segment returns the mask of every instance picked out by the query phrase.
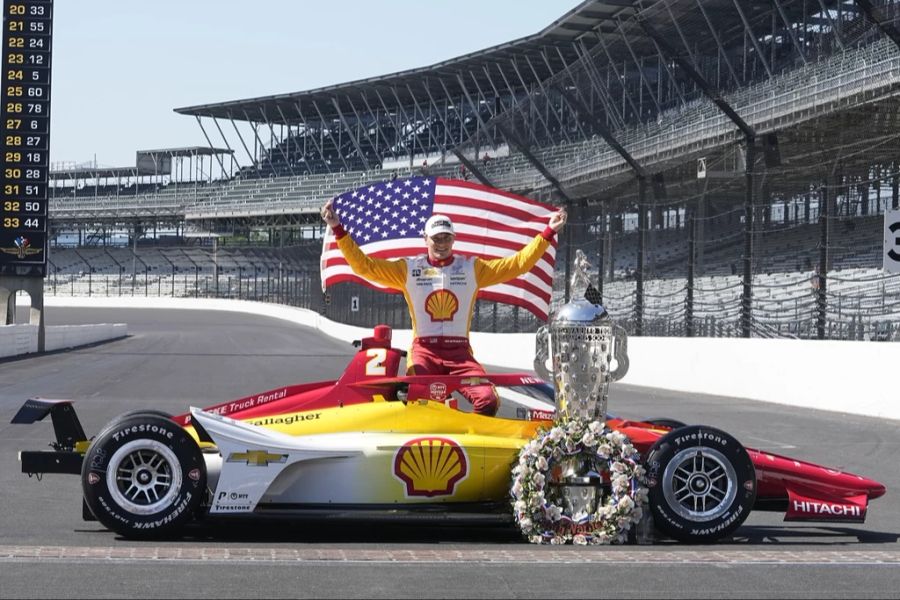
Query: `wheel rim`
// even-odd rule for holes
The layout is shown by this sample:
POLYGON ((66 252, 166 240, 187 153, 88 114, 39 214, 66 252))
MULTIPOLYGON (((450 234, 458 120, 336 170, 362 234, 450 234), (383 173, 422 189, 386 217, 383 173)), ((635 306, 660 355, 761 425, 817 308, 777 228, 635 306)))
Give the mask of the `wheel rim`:
POLYGON ((675 455, 664 470, 663 493, 667 504, 679 515, 687 520, 700 522, 715 519, 728 511, 737 493, 736 473, 731 463, 721 452, 709 447, 693 447, 682 450, 675 455))
POLYGON ((152 440, 142 439, 129 442, 115 452, 110 461, 107 473, 107 486, 114 502, 132 514, 155 514, 171 504, 181 488, 182 475, 179 462, 173 451, 162 443, 152 440))

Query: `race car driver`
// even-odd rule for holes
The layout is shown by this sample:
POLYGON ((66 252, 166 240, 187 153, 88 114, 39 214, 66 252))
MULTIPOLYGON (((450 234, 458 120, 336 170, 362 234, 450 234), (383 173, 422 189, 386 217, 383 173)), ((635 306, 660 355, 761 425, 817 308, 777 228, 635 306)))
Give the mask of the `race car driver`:
MULTIPOLYGON (((437 213, 427 220, 424 230, 424 242, 428 253, 414 257, 389 260, 368 257, 344 229, 329 200, 321 209, 322 219, 331 227, 340 250, 354 273, 369 280, 402 292, 410 310, 413 333, 413 344, 408 356, 408 375, 482 375, 486 372, 474 358, 468 337, 476 295, 479 289, 511 280, 530 270, 545 252, 553 237, 566 224, 567 214, 564 208, 552 214, 545 229, 516 253, 506 257, 490 260, 453 254, 455 234, 451 218, 437 213)), ((493 416, 498 411, 499 401, 493 385, 472 385, 459 390, 471 402, 475 413, 493 416)))

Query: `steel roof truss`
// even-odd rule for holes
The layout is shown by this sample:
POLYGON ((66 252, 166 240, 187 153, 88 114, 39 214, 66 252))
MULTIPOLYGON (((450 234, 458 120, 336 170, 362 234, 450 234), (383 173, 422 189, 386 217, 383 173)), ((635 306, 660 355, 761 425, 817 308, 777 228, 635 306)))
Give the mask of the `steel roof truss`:
MULTIPOLYGON (((430 118, 430 109, 429 112, 429 117, 426 117, 424 112, 419 105, 415 95, 410 87, 408 83, 405 85, 410 95, 414 105, 414 111, 418 111, 420 117, 421 117, 423 125, 427 133, 429 147, 440 146, 434 138, 433 135, 430 118)), ((419 137, 417 133, 415 137, 419 137)))
MULTIPOLYGON (((584 101, 584 95, 579 84, 578 80, 575 76, 569 64, 564 64, 564 71, 572 81, 576 96, 581 96, 580 105, 576 103, 573 107, 576 115, 576 124, 584 139, 588 139, 590 136, 584 130, 581 125, 581 117, 596 124, 600 119, 594 115, 591 103, 584 101)), ((588 79, 589 85, 593 92, 593 82, 591 77, 588 73, 588 79)), ((563 94, 564 99, 566 94, 563 94)), ((598 92, 598 98, 600 97, 598 92)))
POLYGON ((616 127, 624 127, 624 117, 619 111, 609 94, 609 89, 602 84, 601 75, 597 69, 596 65, 590 52, 580 40, 577 49, 580 55, 580 60, 591 84, 592 88, 597 94, 598 99, 604 106, 607 121, 613 121, 616 127))
MULTIPOLYGON (((583 139, 587 139, 589 136, 581 125, 581 119, 578 118, 578 111, 572 111, 570 106, 570 114, 572 114, 575 122, 575 126, 583 139)), ((565 73, 567 75, 572 76, 572 74, 569 70, 569 65, 563 60, 562 66, 563 70, 553 74, 552 79, 559 79, 558 75, 561 73, 565 73)), ((550 62, 542 49, 541 54, 548 69, 553 70, 550 66, 550 62)), ((563 110, 561 106, 559 110, 563 110)), ((576 84, 576 90, 578 87, 576 84)))
POLYGON ((261 172, 260 174, 258 163, 253 155, 249 150, 240 132, 237 127, 235 122, 230 113, 229 114, 229 119, 242 145, 257 173, 257 175, 261 177, 261 172))
MULTIPOLYGON (((361 124, 363 133, 373 150, 380 163, 383 165, 384 161, 384 156, 379 150, 376 139, 374 142, 369 133, 369 125, 360 117, 359 113, 355 107, 350 96, 346 95, 345 97, 356 119, 358 124, 361 124)), ((377 125, 377 115, 374 115, 376 123, 377 125)))
MULTIPOLYGON (((493 103, 485 95, 481 89, 473 73, 472 78, 479 96, 484 102, 490 114, 492 120, 494 120, 496 115, 494 110, 493 103)), ((489 129, 485 123, 485 131, 489 136, 489 129)), ((493 139, 493 135, 489 137, 493 139)))
POLYGON ((629 42, 621 21, 617 21, 617 28, 622 40, 637 68, 640 80, 644 87, 647 91, 656 109, 656 115, 662 112, 658 99, 654 93, 652 87, 646 79, 642 62, 635 53, 633 48, 629 42))
POLYGON ((875 13, 875 9, 870 0, 855 0, 865 17, 878 27, 880 31, 893 41, 896 46, 900 49, 900 33, 892 23, 881 20, 875 13))
POLYGON ((755 137, 755 132, 720 95, 705 80, 700 73, 669 45, 667 41, 661 36, 646 19, 639 18, 637 22, 644 30, 649 37, 653 39, 662 52, 681 66, 685 71, 695 82, 705 95, 713 101, 741 130, 746 137, 755 137))
POLYGON ((481 130, 487 137, 491 145, 492 149, 496 151, 497 145, 494 139, 490 134, 480 114, 479 106, 474 103, 468 90, 463 81, 461 76, 457 73, 456 77, 462 89, 464 95, 473 111, 479 127, 480 126, 481 130))
MULTIPOLYGON (((413 125, 414 121, 410 119, 397 93, 396 88, 392 86, 390 90, 396 101, 399 112, 402 113, 402 118, 407 127, 413 127, 412 131, 407 131, 405 135, 410 152, 410 158, 414 157, 416 147, 417 137, 415 129, 413 125)), ((423 153, 426 151, 422 148, 423 153)))
MULTIPOLYGON (((349 166, 344 158, 344 154, 341 150, 341 147, 339 143, 335 138, 332 132, 332 126, 331 122, 327 122, 318 106, 317 102, 313 99, 312 104, 320 119, 320 131, 324 129, 331 141, 346 171, 350 171, 349 166)), ((323 154, 323 159, 327 163, 327 159, 323 154)))
POLYGON ((234 151, 231 147, 220 126, 217 119, 215 117, 211 117, 219 133, 223 140, 223 142, 226 146, 231 154, 232 160, 232 167, 234 164, 234 151))
MULTIPOLYGON (((309 122, 302 113, 299 102, 295 102, 295 107, 297 112, 303 122, 304 130, 304 139, 311 139, 322 163, 330 174, 332 170, 326 159, 323 148, 317 138, 321 138, 321 126, 316 129, 315 133, 312 132, 309 126, 309 122)), ((309 172, 313 172, 311 168, 309 172)))
MULTIPOLYGON (((288 137, 291 141, 291 146, 295 145, 295 140, 296 139, 292 138, 290 122, 282 110, 280 105, 276 104, 276 108, 279 114, 285 123, 288 124, 288 137)), ((299 133, 300 127, 298 123, 297 130, 297 135, 299 138, 299 133)), ((294 174, 293 169, 291 169, 292 176, 294 174)), ((304 153, 304 162, 305 160, 305 151, 304 153)))
POLYGON ((558 111, 557 108, 552 101, 552 97, 544 86, 532 62, 526 57, 526 61, 535 77, 541 90, 545 102, 546 102, 556 118, 564 137, 566 138, 567 142, 571 143, 572 141, 562 116, 562 106, 561 104, 558 111))
POLYGON ((745 31, 757 53, 758 57, 766 72, 770 79, 773 75, 771 69, 759 44, 755 34, 747 18, 738 1, 739 0, 732 0, 736 10, 741 18, 745 31))
POLYGON ((726 66, 732 77, 733 82, 737 86, 741 86, 741 81, 733 67, 728 57, 727 53, 715 28, 706 11, 703 7, 702 0, 696 0, 697 5, 704 18, 711 35, 716 43, 720 59, 726 66))
MULTIPOLYGON (((377 112, 373 110, 368 102, 365 92, 362 92, 361 97, 366 108, 370 114, 374 116, 374 121, 377 131, 381 136, 388 149, 391 153, 392 158, 396 158, 396 154, 391 145, 389 138, 381 126, 381 120, 377 112)), ((384 152, 381 152, 382 161, 383 163, 384 152)), ((376 137, 376 149, 377 147, 377 135, 376 137)))
POLYGON ((818 0, 819 5, 831 27, 832 32, 841 50, 845 50, 845 48, 839 28, 833 19, 829 10, 824 4, 823 0, 818 0))
POLYGON ((427 79, 423 84, 423 86, 430 103, 430 106, 440 118, 443 131, 443 139, 442 143, 438 144, 442 151, 442 155, 444 155, 448 149, 449 145, 448 135, 449 129, 448 119, 447 119, 449 108, 449 100, 445 97, 445 105, 443 109, 438 106, 432 94, 428 85, 427 79))
POLYGON ((335 97, 332 97, 331 100, 334 107, 344 128, 347 132, 353 145, 360 157, 366 170, 370 170, 370 166, 368 160, 359 143, 358 138, 358 134, 355 134, 350 127, 340 108, 339 103, 335 97))
MULTIPOLYGON (((536 115, 543 126, 547 136, 550 136, 550 129, 548 124, 539 110, 535 110, 535 103, 533 99, 533 90, 529 89, 517 65, 517 61, 514 59, 510 61, 517 76, 523 88, 526 92, 525 102, 529 111, 529 116, 536 115)), ((533 139, 536 139, 534 127, 528 127, 533 139)), ((526 117, 526 121, 534 119, 528 119, 523 112, 523 117, 526 117)))
MULTIPOLYGON (((203 126, 199 115, 195 115, 198 125, 199 125, 204 136, 211 149, 215 149, 204 127, 203 126)), ((217 161, 219 162, 222 173, 224 177, 225 172, 225 168, 222 160, 218 153, 214 153, 217 161)))
MULTIPOLYGON (((624 73, 620 74, 616 66, 616 63, 602 37, 598 33, 597 37, 599 44, 608 58, 607 69, 611 69, 622 90, 623 98, 623 102, 626 100, 631 107, 636 118, 640 118, 641 113, 630 94, 625 83, 625 77, 624 73)), ((623 122, 626 121, 626 117, 623 106, 622 116, 623 122)))
POLYGON ((798 40, 795 32, 790 21, 785 13, 780 0, 772 0, 783 22, 787 32, 804 65, 808 65, 804 50, 798 40))
POLYGON ((678 34, 684 48, 694 67, 699 71, 701 67, 693 53, 689 44, 668 2, 664 2, 664 4, 672 24, 678 34))
MULTIPOLYGON (((292 177, 295 175, 288 156, 284 151, 283 143, 273 142, 278 148, 292 177)), ((271 139, 275 140, 278 139, 275 134, 272 124, 267 117, 264 110, 260 106, 260 111, 262 116, 270 130, 271 139)), ((271 166, 271 160, 269 160, 271 166)), ((273 170, 274 172, 274 165, 273 170)))
POLYGON ((394 148, 394 157, 401 148, 404 154, 408 154, 411 163, 413 155, 412 150, 407 145, 405 140, 401 138, 402 126, 399 114, 392 116, 380 92, 376 88, 374 91, 383 109, 395 132, 393 150, 394 148))

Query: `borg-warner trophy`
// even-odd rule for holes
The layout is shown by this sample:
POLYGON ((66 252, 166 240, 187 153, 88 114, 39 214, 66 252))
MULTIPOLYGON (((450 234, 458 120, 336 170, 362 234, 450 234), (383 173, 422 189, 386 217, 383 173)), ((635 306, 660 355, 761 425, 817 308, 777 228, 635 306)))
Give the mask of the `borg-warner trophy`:
MULTIPOLYGON (((591 265, 582 251, 577 250, 572 279, 573 300, 554 311, 548 325, 538 330, 534 365, 536 373, 544 379, 554 383, 558 423, 579 420, 586 423, 606 420, 609 383, 622 378, 628 370, 627 337, 624 329, 612 322, 606 310, 599 302, 599 294, 590 281, 591 265), (552 357, 552 374, 547 370, 547 357, 552 357)), ((603 479, 598 465, 576 455, 562 459, 551 482, 556 489, 565 512, 570 516, 592 514, 600 499, 603 479)))
POLYGON ((553 312, 549 325, 539 329, 536 342, 535 371, 546 380, 552 380, 555 386, 557 414, 561 418, 606 421, 609 383, 623 378, 628 369, 627 336, 623 328, 612 322, 605 308, 596 301, 598 295, 590 280, 591 265, 583 252, 577 249, 572 278, 573 300, 553 312), (552 374, 548 371, 546 364, 548 356, 552 356, 552 374))

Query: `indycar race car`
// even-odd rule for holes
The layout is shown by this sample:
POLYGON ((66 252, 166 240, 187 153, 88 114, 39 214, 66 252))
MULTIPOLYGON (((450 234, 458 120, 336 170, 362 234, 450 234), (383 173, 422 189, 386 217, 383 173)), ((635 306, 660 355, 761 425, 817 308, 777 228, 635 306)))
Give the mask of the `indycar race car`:
MULTIPOLYGON (((51 415, 56 436, 52 451, 20 451, 23 473, 73 473, 81 476, 85 515, 127 538, 176 537, 189 522, 199 519, 337 514, 354 516, 477 515, 513 522, 510 506, 511 469, 522 447, 554 423, 554 388, 532 374, 492 374, 481 377, 396 376, 404 352, 391 346, 391 328, 381 325, 356 345, 360 348, 339 380, 287 386, 175 416, 144 409, 117 417, 90 440, 85 436, 70 400, 27 399, 12 423, 32 423, 51 415), (496 386, 509 417, 488 417, 472 413, 458 389, 487 382, 496 386)), ((884 495, 885 486, 868 478, 744 447, 733 436, 716 428, 664 420, 643 422, 608 417, 607 426, 626 435, 640 454, 647 475, 649 509, 658 534, 686 542, 710 542, 731 535, 754 509, 784 511, 786 520, 864 522, 870 500, 884 495)))

